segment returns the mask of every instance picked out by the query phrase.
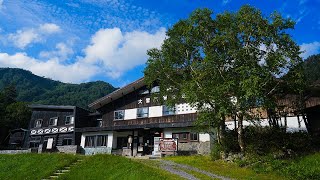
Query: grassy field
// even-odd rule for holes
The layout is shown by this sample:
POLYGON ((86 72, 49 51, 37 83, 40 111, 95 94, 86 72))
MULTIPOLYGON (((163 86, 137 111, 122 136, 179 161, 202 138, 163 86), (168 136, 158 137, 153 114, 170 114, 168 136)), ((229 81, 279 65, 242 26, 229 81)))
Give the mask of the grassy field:
POLYGON ((71 169, 70 173, 63 175, 60 179, 76 179, 74 180, 84 179, 88 180, 92 179, 96 180, 101 179, 127 179, 134 180, 139 179, 158 180, 162 180, 164 179, 169 180, 173 180, 180 179, 179 177, 171 174, 167 172, 151 166, 146 165, 137 161, 122 157, 110 155, 97 155, 93 156, 85 157, 83 162, 77 166, 71 169))
POLYGON ((233 163, 228 163, 221 161, 213 161, 207 156, 180 156, 170 157, 164 158, 178 163, 190 165, 213 173, 232 178, 239 179, 285 179, 312 180, 316 180, 320 179, 320 153, 316 153, 305 156, 298 157, 294 159, 289 159, 275 160, 269 157, 261 157, 252 161, 247 167, 239 167, 239 164, 233 163))
POLYGON ((49 177, 55 170, 60 168, 66 165, 70 164, 80 158, 80 156, 61 154, 20 154, 16 155, 0 155, 0 180, 15 180, 24 179, 29 180, 27 179, 33 180, 40 179, 45 177, 49 177))
POLYGON ((291 179, 306 180, 316 180, 320 179, 320 153, 314 153, 316 154, 312 154, 305 156, 298 157, 294 159, 288 160, 274 160, 271 158, 266 157, 259 159, 259 163, 255 163, 251 168, 257 172, 261 172, 266 173, 275 172, 291 179))
POLYGON ((271 172, 265 173, 258 173, 253 170, 249 168, 242 168, 237 165, 238 164, 224 162, 222 161, 212 161, 209 156, 173 156, 171 157, 167 157, 164 159, 173 161, 177 163, 186 164, 215 174, 232 178, 237 179, 257 179, 261 180, 280 179, 287 179, 283 177, 271 172))

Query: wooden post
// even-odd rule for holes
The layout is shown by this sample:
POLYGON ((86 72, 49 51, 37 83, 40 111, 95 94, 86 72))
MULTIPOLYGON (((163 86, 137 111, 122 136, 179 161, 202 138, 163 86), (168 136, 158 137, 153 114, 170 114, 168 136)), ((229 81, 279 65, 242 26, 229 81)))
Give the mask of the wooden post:
POLYGON ((134 142, 134 130, 132 130, 132 137, 131 150, 131 155, 133 158, 133 148, 134 144, 133 146, 134 142))

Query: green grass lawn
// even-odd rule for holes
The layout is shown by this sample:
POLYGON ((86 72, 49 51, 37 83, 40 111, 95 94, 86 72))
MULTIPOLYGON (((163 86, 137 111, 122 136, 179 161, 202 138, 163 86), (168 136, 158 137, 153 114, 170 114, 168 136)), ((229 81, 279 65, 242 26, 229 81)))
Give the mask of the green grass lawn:
POLYGON ((275 172, 279 174, 281 174, 291 179, 306 180, 316 180, 320 179, 320 153, 314 153, 316 154, 312 154, 305 156, 298 157, 294 159, 280 160, 274 160, 272 159, 273 158, 263 157, 259 159, 260 163, 256 163, 251 168, 257 172, 264 172, 266 173, 271 172, 275 172))
POLYGON ((61 154, 20 154, 16 155, 0 155, 0 180, 13 180, 26 179, 35 180, 47 177, 52 174, 55 170, 60 168, 73 162, 80 158, 80 156, 61 154))
POLYGON ((225 176, 230 178, 239 179, 257 179, 261 180, 274 179, 287 179, 285 178, 272 172, 264 173, 258 173, 253 170, 249 168, 243 168, 234 163, 229 163, 221 161, 212 161, 210 157, 208 156, 174 156, 170 157, 166 157, 165 159, 167 160, 171 160, 177 163, 186 164, 218 175, 225 176))
POLYGON ((70 173, 63 175, 60 179, 76 179, 74 180, 85 179, 87 180, 92 179, 96 180, 103 179, 128 179, 133 180, 137 179, 160 180, 166 179, 167 180, 173 179, 172 180, 180 179, 179 177, 158 168, 152 167, 138 161, 129 159, 124 157, 117 156, 111 155, 95 155, 93 156, 89 156, 84 158, 83 162, 76 166, 71 169, 70 173))

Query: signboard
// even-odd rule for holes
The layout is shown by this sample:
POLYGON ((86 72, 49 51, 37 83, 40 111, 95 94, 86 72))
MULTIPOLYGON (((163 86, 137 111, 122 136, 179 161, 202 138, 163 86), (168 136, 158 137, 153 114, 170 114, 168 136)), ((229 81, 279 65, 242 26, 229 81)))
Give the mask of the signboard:
POLYGON ((53 142, 53 138, 48 138, 47 145, 46 149, 52 149, 53 142))
POLYGON ((163 152, 174 152, 178 150, 178 139, 174 138, 160 138, 159 147, 160 151, 163 152))
POLYGON ((160 153, 159 142, 160 144, 160 137, 154 137, 154 148, 153 155, 159 155, 160 153))

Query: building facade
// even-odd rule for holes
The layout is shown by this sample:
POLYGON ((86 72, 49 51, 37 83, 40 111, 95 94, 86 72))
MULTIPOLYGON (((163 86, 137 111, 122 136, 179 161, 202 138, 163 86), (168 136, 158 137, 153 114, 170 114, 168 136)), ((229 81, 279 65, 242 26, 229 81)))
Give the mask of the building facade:
POLYGON ((75 106, 63 106, 41 105, 31 105, 32 113, 31 119, 29 125, 29 132, 26 144, 26 147, 37 149, 40 151, 65 151, 65 149, 69 150, 71 149, 76 152, 77 150, 76 146, 80 144, 81 138, 81 134, 74 129, 78 128, 90 126, 88 119, 89 111, 75 106))
MULTIPOLYGON (((101 98, 89 105, 89 106, 97 111, 99 115, 95 115, 96 127, 89 127, 78 129, 82 132, 81 145, 84 154, 107 153, 121 154, 126 156, 147 155, 155 155, 160 154, 161 144, 163 140, 175 140, 177 153, 200 153, 202 154, 210 152, 210 135, 206 133, 197 132, 193 127, 197 117, 196 110, 187 103, 176 104, 175 108, 170 108, 160 103, 158 97, 152 96, 153 93, 159 92, 159 86, 155 86, 149 90, 145 84, 142 78, 106 96, 101 98)), ((164 102, 167 97, 163 97, 164 102)))

